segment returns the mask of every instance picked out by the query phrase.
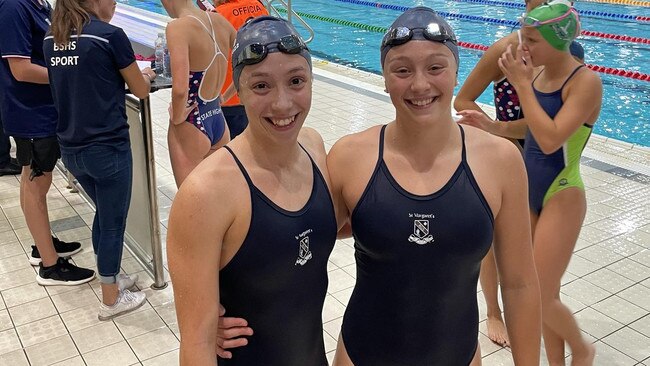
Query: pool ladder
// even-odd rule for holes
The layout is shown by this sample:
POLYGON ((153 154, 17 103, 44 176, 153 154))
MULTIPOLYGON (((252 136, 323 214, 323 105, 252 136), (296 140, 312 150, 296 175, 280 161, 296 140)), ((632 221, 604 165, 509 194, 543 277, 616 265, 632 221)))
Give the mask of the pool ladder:
POLYGON ((260 0, 268 10, 269 14, 282 18, 279 11, 273 6, 274 3, 278 3, 286 9, 287 19, 291 24, 294 24, 294 17, 309 33, 309 37, 305 41, 305 43, 309 43, 313 40, 314 36, 314 31, 305 20, 292 9, 292 0, 260 0))

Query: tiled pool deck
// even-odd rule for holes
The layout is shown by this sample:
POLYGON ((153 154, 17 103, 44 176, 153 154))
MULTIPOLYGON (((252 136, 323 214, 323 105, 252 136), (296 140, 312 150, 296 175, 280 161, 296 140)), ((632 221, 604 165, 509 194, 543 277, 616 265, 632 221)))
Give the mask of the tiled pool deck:
MULTIPOLYGON (((0 177, 0 340, 0 365, 14 366, 31 365, 177 365, 179 336, 173 301, 173 285, 158 292, 148 288, 152 282, 135 259, 126 251, 122 266, 125 273, 140 273, 138 285, 148 294, 148 303, 136 312, 107 322, 97 321, 99 285, 97 281, 77 287, 41 287, 35 283, 35 271, 26 260, 32 241, 19 206, 19 180, 13 176, 0 177)), ((650 365, 650 151, 646 149, 593 135, 584 153, 582 172, 587 187, 588 213, 562 288, 563 299, 576 314, 582 330, 597 347, 596 365, 650 365)), ((322 62, 315 62, 314 102, 306 124, 321 132, 328 149, 341 136, 391 121, 395 114, 379 77, 322 62)), ((90 240, 93 211, 81 196, 66 189, 66 179, 56 171, 48 201, 53 230, 61 239, 81 241, 85 250, 72 258, 78 265, 95 266, 90 240)), ((337 241, 328 266, 330 281, 323 314, 326 350, 331 361, 344 311, 355 281, 355 264, 352 240, 337 241)), ((158 91, 152 97, 159 209, 164 243, 169 210, 176 190, 170 167, 166 138, 170 92, 158 91)), ((512 365, 510 350, 492 344, 485 335, 485 308, 482 294, 477 293, 481 311, 480 338, 484 365, 512 365)))

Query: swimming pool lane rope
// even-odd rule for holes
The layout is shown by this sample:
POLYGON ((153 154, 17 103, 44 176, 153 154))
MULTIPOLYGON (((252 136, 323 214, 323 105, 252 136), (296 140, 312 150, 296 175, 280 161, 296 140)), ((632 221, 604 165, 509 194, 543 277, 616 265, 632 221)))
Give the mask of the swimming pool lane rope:
MULTIPOLYGON (((612 13, 606 12, 586 10, 576 8, 576 9, 581 17, 604 18, 619 19, 642 22, 650 22, 650 16, 644 16, 625 14, 612 13)), ((525 9, 525 4, 505 1, 491 0, 454 0, 458 2, 463 2, 499 6, 518 9, 525 9)))
MULTIPOLYGON (((384 27, 370 25, 328 17, 296 11, 295 13, 303 18, 316 20, 351 27, 364 30, 371 32, 383 34, 388 30, 384 27)), ((650 82, 650 74, 640 73, 642 72, 612 68, 598 65, 586 64, 586 66, 595 71, 602 73, 640 80, 650 82)), ((488 46, 468 42, 458 41, 458 46, 464 48, 482 51, 486 51, 488 46)), ((276 10, 281 13, 286 13, 286 9, 277 7, 276 10)))
POLYGON ((580 0, 580 2, 593 2, 597 3, 618 4, 629 5, 645 7, 650 7, 650 2, 646 1, 628 0, 580 0))
MULTIPOLYGON (((492 18, 474 15, 443 12, 438 12, 438 14, 446 18, 453 18, 457 19, 483 22, 513 27, 517 27, 520 25, 518 21, 492 18)), ((641 37, 637 37, 625 35, 621 35, 587 30, 582 30, 581 35, 615 40, 645 44, 650 44, 650 39, 641 37)), ((392 4, 386 4, 375 2, 359 0, 336 0, 334 1, 378 8, 394 10, 402 12, 411 8, 409 7, 392 4)))

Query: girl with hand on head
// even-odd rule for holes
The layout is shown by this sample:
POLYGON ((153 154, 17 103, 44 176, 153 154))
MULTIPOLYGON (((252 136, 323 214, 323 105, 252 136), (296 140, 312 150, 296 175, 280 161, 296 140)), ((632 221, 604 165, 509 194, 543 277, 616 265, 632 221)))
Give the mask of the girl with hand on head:
MULTIPOLYGON (((206 157, 229 141, 229 134, 221 108, 221 99, 220 92, 225 79, 227 64, 227 55, 234 42, 236 31, 222 15, 207 11, 202 11, 195 7, 191 0, 162 0, 163 5, 170 16, 175 19, 167 25, 166 34, 172 69, 172 100, 170 106, 170 123, 168 131, 168 142, 172 168, 176 183, 179 187, 190 172, 206 157)), ((224 95, 225 100, 231 96, 224 95)))
POLYGON ((580 174, 580 157, 600 112, 602 100, 602 84, 599 77, 571 55, 569 51, 571 43, 580 33, 579 15, 567 0, 556 0, 531 10, 522 19, 522 44, 515 48, 510 45, 497 62, 500 68, 516 89, 526 114, 524 118, 517 121, 505 123, 492 121, 480 113, 466 113, 460 122, 479 126, 496 135, 518 138, 525 137, 524 159, 528 175, 529 189, 529 204, 531 215, 535 262, 539 278, 542 299, 544 344, 550 365, 564 365, 564 343, 570 346, 573 366, 593 365, 595 348, 583 338, 572 312, 560 300, 561 279, 570 261, 586 212, 586 202, 583 183, 580 174))

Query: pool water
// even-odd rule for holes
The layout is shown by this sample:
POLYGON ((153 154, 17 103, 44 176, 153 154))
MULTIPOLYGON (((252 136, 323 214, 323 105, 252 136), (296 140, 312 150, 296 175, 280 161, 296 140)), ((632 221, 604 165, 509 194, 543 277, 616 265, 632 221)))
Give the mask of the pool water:
MULTIPOLYGON (((336 22, 313 19, 305 19, 315 32, 314 40, 309 45, 313 55, 380 75, 379 48, 382 35, 365 27, 361 28, 339 24, 344 20, 371 26, 388 27, 401 12, 394 10, 332 0, 292 0, 292 6, 295 11, 314 15, 318 18, 328 18, 340 21, 336 22)), ((604 74, 600 74, 604 88, 604 98, 601 114, 593 132, 598 134, 650 147, 650 116, 647 112, 650 106, 650 82, 604 74)), ((645 73, 650 73, 650 45, 583 36, 578 39, 585 49, 585 59, 587 63, 645 73)), ((381 4, 391 4, 407 7, 425 5, 442 12, 480 16, 513 21, 522 13, 523 9, 450 0, 387 0, 381 4)), ((512 26, 494 24, 489 22, 448 18, 459 40, 488 46, 513 30, 512 26)), ((613 34, 650 38, 650 22, 643 23, 627 20, 582 16, 582 29, 613 34)), ((575 5, 578 10, 595 11, 610 13, 650 16, 650 8, 620 5, 580 2, 575 5)), ((482 55, 482 51, 460 48, 460 62, 459 83, 462 84, 482 55)), ((120 0, 120 2, 153 12, 166 14, 158 0, 120 0)), ((493 105, 492 89, 488 88, 480 97, 478 101, 493 105)), ((309 34, 298 26, 305 37, 309 34)))

